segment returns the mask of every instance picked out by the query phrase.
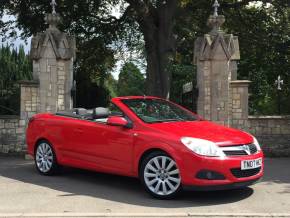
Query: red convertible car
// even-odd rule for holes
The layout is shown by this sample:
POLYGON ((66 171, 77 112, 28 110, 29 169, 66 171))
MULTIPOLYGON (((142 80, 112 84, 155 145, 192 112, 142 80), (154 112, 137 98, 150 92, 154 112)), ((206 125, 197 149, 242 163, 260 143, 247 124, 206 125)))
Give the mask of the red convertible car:
POLYGON ((190 188, 194 190, 215 190, 239 188, 249 186, 263 176, 263 154, 257 140, 251 135, 242 131, 222 126, 202 119, 195 114, 169 101, 154 97, 125 97, 113 98, 108 108, 97 108, 90 110, 80 108, 54 114, 50 113, 37 114, 30 119, 27 132, 28 153, 34 157, 37 170, 44 175, 50 175, 56 172, 59 166, 69 166, 103 172, 134 177, 139 177, 146 190, 155 197, 164 199, 173 197, 183 188, 190 188))

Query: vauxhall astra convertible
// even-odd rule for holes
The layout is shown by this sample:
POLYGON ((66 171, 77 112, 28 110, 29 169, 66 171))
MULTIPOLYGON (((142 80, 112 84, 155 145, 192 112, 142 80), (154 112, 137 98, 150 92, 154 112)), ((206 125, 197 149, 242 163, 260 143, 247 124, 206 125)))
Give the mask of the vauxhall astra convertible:
POLYGON ((113 98, 108 108, 99 107, 89 110, 78 108, 62 112, 37 114, 30 119, 27 130, 27 137, 28 153, 34 157, 36 168, 42 175, 52 175, 62 166, 67 166, 114 174, 139 178, 144 186, 145 190, 155 197, 163 199, 172 198, 184 188, 189 188, 193 190, 217 190, 242 188, 251 185, 262 177, 264 168, 263 153, 257 140, 251 135, 245 132, 219 125, 201 118, 197 115, 174 103, 157 97, 134 96, 113 98))

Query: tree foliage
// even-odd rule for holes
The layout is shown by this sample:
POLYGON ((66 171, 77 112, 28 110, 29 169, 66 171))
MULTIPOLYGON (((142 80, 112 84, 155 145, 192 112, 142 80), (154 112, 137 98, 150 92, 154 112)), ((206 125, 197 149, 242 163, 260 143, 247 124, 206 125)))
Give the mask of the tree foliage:
POLYGON ((143 75, 140 71, 136 65, 131 62, 129 62, 124 64, 119 75, 119 77, 117 85, 117 92, 119 96, 133 96, 144 95, 144 84, 145 80, 143 75))
MULTIPOLYGON (((250 114, 277 114, 277 87, 274 83, 278 76, 281 75, 284 82, 283 90, 281 92, 282 114, 290 114, 290 95, 289 91, 290 67, 290 21, 289 23, 290 15, 289 1, 280 0, 271 2, 273 3, 268 5, 266 1, 257 5, 248 6, 246 1, 242 1, 234 7, 229 5, 231 1, 223 1, 220 13, 226 16, 226 22, 223 27, 224 31, 239 36, 241 59, 238 66, 238 79, 246 79, 252 81, 250 88, 250 114)), ((183 8, 179 10, 180 15, 177 15, 177 23, 181 25, 176 25, 174 31, 177 36, 177 46, 173 64, 181 67, 189 65, 192 63, 194 39, 210 30, 206 27, 207 19, 212 10, 208 1, 195 1, 189 3, 183 8)), ((172 86, 171 94, 176 93, 175 88, 177 86, 172 86)), ((190 83, 193 79, 187 79, 190 83)))
POLYGON ((19 51, 12 49, 8 46, 2 46, 0 49, 0 114, 18 114, 20 109, 19 107, 20 103, 19 92, 19 85, 16 83, 20 80, 32 79, 32 65, 30 60, 25 54, 23 46, 20 46, 19 51))
MULTIPOLYGON (((108 13, 107 3, 113 4, 117 1, 106 2, 97 0, 93 1, 59 0, 57 3, 57 11, 62 15, 62 24, 58 27, 62 30, 67 32, 76 37, 77 47, 77 57, 74 70, 77 87, 77 106, 87 107, 94 106, 98 104, 104 104, 100 99, 107 99, 109 95, 105 86, 105 82, 109 76, 109 72, 113 68, 115 61, 114 52, 110 45, 116 36, 113 28, 102 21, 103 17, 108 13), (92 106, 90 100, 84 101, 84 99, 90 99, 90 95, 99 96, 92 106), (104 96, 100 95, 102 92, 104 96)), ((0 29, 3 36, 5 32, 13 31, 16 27, 22 31, 21 36, 25 38, 45 30, 47 26, 44 21, 45 13, 51 13, 50 1, 45 0, 19 1, 14 0, 10 1, 2 0, 3 2, 0 6, 0 12, 12 15, 17 16, 17 21, 13 23, 10 21, 0 23, 0 29)))
MULTIPOLYGON (((190 77, 187 70, 188 66, 192 66, 193 43, 197 36, 208 32, 206 25, 207 18, 212 11, 212 1, 198 0, 194 1, 184 0, 102 0, 81 1, 73 0, 57 0, 57 9, 63 18, 63 25, 59 28, 77 36, 78 56, 76 67, 76 77, 79 84, 83 81, 93 83, 99 86, 104 86, 106 79, 115 62, 114 55, 118 49, 128 48, 144 50, 147 64, 146 81, 147 93, 168 98, 170 89, 172 99, 177 99, 180 91, 181 84, 177 85, 171 78, 177 78, 181 81, 187 81, 190 77), (120 8, 120 16, 114 16, 111 12, 116 5, 120 8)), ((250 104, 252 113, 267 114, 276 113, 276 106, 277 92, 273 84, 279 73, 284 80, 285 84, 289 84, 289 41, 289 8, 290 4, 289 0, 261 0, 257 8, 257 1, 247 0, 240 1, 234 0, 222 0, 220 13, 226 15, 225 31, 239 36, 241 55, 241 60, 239 64, 239 79, 252 79, 250 104)), ((23 30, 23 37, 29 36, 45 29, 44 19, 44 13, 51 11, 48 0, 2 0, 0 11, 3 16, 4 10, 9 14, 17 16, 16 26, 23 30)), ((282 94, 286 100, 284 100, 283 113, 290 113, 289 85, 285 85, 282 94)), ((12 28, 12 21, 0 22, 0 27, 2 34, 12 28)), ((78 87, 86 87, 89 85, 83 84, 78 87)))
POLYGON ((233 10, 225 11, 226 15, 232 18, 227 21, 226 27, 239 36, 241 55, 241 60, 238 66, 238 75, 239 79, 247 79, 251 81, 250 90, 250 113, 255 114, 277 114, 277 109, 278 101, 277 95, 278 93, 275 81, 280 74, 283 79, 285 84, 281 93, 282 97, 281 101, 283 114, 290 114, 290 71, 290 8, 286 6, 286 1, 273 1, 272 6, 262 5, 259 7, 247 7, 235 11, 233 10))

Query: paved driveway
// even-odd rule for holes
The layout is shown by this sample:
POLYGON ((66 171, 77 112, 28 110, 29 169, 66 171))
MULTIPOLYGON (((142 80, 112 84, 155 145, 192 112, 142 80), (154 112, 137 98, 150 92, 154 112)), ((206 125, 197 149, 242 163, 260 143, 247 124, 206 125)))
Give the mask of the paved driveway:
POLYGON ((263 181, 249 188, 239 190, 208 192, 186 192, 179 196, 178 199, 167 201, 157 200, 152 198, 144 192, 142 187, 137 179, 103 174, 67 168, 61 175, 50 177, 45 177, 38 174, 34 168, 32 161, 29 161, 18 158, 4 157, 0 157, 0 216, 4 214, 24 215, 29 213, 46 214, 61 214, 66 215, 79 213, 83 215, 91 213, 112 215, 121 214, 140 214, 147 215, 154 214, 167 215, 177 215, 220 214, 239 214, 245 216, 245 213, 254 213, 263 214, 269 216, 275 213, 290 213, 290 158, 272 159, 266 159, 266 170, 263 181))

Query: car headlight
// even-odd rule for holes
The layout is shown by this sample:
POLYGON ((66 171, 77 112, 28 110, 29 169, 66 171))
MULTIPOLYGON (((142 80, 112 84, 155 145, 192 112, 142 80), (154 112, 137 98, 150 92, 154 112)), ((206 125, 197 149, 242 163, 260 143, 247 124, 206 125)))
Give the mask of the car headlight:
POLYGON ((189 149, 195 153, 201 155, 205 156, 218 157, 224 157, 225 155, 222 151, 216 144, 212 142, 207 140, 194 138, 188 137, 182 137, 181 140, 182 143, 189 149))
POLYGON ((261 147, 259 143, 255 137, 253 137, 253 144, 255 144, 255 146, 256 146, 258 151, 261 151, 261 147))

